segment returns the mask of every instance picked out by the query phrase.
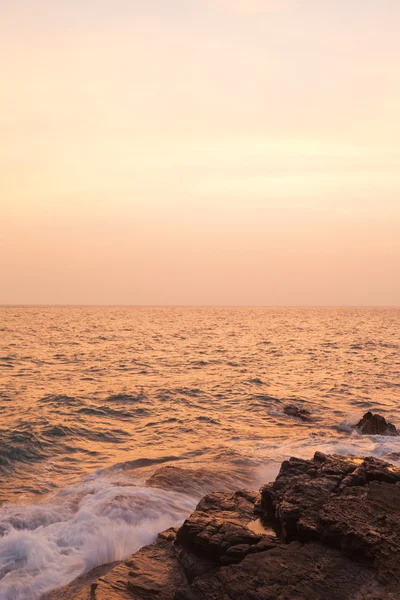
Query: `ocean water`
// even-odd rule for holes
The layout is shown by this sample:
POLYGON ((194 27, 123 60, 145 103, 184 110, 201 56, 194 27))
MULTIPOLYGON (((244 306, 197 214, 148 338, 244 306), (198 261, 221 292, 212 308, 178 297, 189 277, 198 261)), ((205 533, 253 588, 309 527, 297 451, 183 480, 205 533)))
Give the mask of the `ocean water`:
POLYGON ((179 525, 204 493, 214 489, 255 488, 276 475, 280 462, 291 455, 309 458, 316 451, 372 455, 400 463, 400 437, 361 436, 350 427, 368 410, 377 411, 400 427, 400 309, 242 308, 0 307, 0 600, 34 600, 99 565, 124 559, 166 527, 179 525), (282 413, 288 403, 308 408, 315 421, 307 424, 282 413))

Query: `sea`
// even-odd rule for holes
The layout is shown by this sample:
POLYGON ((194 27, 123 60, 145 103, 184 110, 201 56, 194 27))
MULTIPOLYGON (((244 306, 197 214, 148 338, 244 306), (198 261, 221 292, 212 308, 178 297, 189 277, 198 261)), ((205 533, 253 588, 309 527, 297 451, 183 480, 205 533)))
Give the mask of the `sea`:
POLYGON ((316 450, 328 453, 372 455, 400 465, 400 437, 362 436, 353 427, 367 410, 379 413, 400 427, 400 308, 254 308, 2 306, 0 314, 0 600, 36 600, 98 566, 125 559, 168 527, 180 525, 204 494, 214 490, 256 489, 276 476, 281 462, 291 456, 311 458, 316 450), (283 412, 288 403, 310 410, 312 421, 304 422, 283 412))

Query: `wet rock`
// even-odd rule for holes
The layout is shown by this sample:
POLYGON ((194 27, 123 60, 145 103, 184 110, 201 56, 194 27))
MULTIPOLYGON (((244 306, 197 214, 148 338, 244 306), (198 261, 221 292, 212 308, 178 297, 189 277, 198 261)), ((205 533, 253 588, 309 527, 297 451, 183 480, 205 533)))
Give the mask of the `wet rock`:
POLYGON ((248 484, 251 474, 249 469, 240 468, 232 469, 232 473, 221 473, 220 471, 203 468, 190 469, 172 465, 168 465, 157 469, 146 481, 147 486, 182 492, 199 497, 203 494, 218 491, 234 491, 238 486, 238 479, 244 485, 248 484))
POLYGON ((53 595, 52 600, 71 598, 77 600, 281 600, 398 600, 400 580, 400 469, 378 459, 327 455, 317 452, 312 460, 291 459, 283 463, 275 482, 265 485, 260 493, 243 490, 233 494, 225 492, 211 493, 202 499, 195 510, 178 531, 171 529, 159 535, 156 541, 96 580, 73 596, 53 595))
POLYGON ((263 487, 261 505, 267 517, 274 520, 280 526, 282 539, 287 543, 295 540, 303 542, 319 541, 328 546, 336 548, 349 557, 369 563, 374 569, 378 580, 387 584, 395 582, 400 583, 400 469, 372 457, 362 459, 354 457, 328 456, 317 452, 312 461, 302 461, 295 459, 285 461, 275 482, 263 487))
POLYGON ((195 512, 187 519, 179 530, 177 536, 177 543, 186 549, 204 558, 210 559, 220 564, 228 564, 240 560, 252 551, 263 550, 258 544, 267 537, 268 543, 271 547, 279 543, 275 535, 268 535, 262 531, 258 532, 248 526, 255 521, 254 506, 259 499, 259 494, 243 490, 232 495, 228 495, 224 493, 216 493, 206 496, 198 505, 195 512))
POLYGON ((378 414, 374 414, 371 412, 367 412, 359 422, 356 426, 360 433, 364 435, 373 435, 394 436, 398 436, 399 434, 395 426, 391 423, 387 422, 385 418, 378 414))
POLYGON ((60 589, 57 589, 49 593, 42 596, 40 600, 92 600, 96 597, 95 592, 99 584, 98 579, 118 566, 120 562, 116 562, 106 565, 102 565, 95 568, 74 580, 72 583, 60 589))
POLYGON ((174 551, 175 530, 167 530, 152 544, 141 549, 128 560, 122 563, 97 581, 98 585, 96 589, 88 599, 95 600, 130 600, 134 598, 138 600, 147 600, 154 598, 161 600, 171 600, 180 586, 190 583, 174 551))
POLYGON ((310 412, 306 409, 299 407, 295 405, 291 404, 284 407, 283 411, 286 415, 294 417, 299 419, 303 421, 310 421, 312 420, 312 416, 310 412))

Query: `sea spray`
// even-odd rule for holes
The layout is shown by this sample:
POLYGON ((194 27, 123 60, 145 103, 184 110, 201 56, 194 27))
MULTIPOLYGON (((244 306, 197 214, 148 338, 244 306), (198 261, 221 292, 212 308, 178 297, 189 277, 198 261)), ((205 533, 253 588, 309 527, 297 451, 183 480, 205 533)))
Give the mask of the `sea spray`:
POLYGON ((5 505, 0 510, 0 525, 3 535, 0 541, 0 600, 35 600, 48 591, 66 585, 80 575, 97 566, 124 559, 143 545, 150 543, 156 538, 157 533, 170 527, 179 525, 195 506, 196 499, 178 492, 113 482, 107 477, 85 479, 81 484, 67 488, 36 505, 5 505))

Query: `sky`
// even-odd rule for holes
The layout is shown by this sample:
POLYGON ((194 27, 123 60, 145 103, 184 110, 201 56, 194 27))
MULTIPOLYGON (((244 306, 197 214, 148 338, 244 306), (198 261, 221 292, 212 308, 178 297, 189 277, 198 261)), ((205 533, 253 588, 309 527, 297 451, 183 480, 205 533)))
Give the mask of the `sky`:
POLYGON ((394 0, 103 0, 0 0, 0 304, 248 305, 400 305, 400 1, 394 0))

